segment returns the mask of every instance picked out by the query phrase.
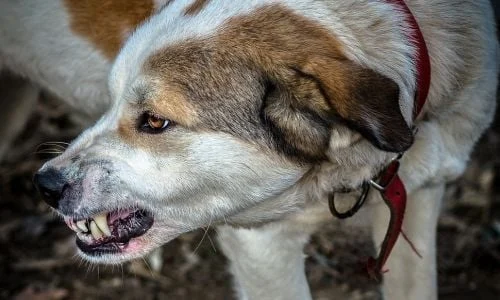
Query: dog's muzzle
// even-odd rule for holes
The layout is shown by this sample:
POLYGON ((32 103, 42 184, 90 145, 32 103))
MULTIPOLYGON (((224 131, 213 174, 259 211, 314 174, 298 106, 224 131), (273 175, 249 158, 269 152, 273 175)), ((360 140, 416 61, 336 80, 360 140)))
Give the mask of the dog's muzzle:
POLYGON ((49 168, 35 174, 33 180, 35 185, 45 202, 62 214, 68 227, 76 233, 77 238, 76 242, 79 249, 84 253, 90 256, 119 253, 127 249, 131 240, 145 234, 152 226, 154 222, 153 215, 144 209, 138 208, 119 208, 109 211, 107 210, 103 211, 98 208, 97 213, 90 214, 88 210, 85 212, 77 211, 82 205, 82 179, 78 180, 68 180, 66 176, 60 171, 54 168, 49 168))

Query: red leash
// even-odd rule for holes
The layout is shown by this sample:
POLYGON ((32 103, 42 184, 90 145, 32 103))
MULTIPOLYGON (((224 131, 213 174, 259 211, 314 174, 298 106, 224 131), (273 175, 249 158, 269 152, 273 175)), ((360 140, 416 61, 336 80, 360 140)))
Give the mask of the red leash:
MULTIPOLYGON (((357 202, 349 211, 341 213, 337 209, 335 205, 335 193, 329 194, 329 208, 333 215, 341 219, 344 219, 352 216, 361 208, 367 197, 370 188, 372 187, 376 189, 380 192, 384 202, 388 207, 390 211, 390 218, 388 227, 377 258, 370 257, 367 263, 367 270, 370 276, 380 281, 384 272, 383 268, 398 238, 402 232, 402 226, 405 212, 407 196, 404 184, 398 174, 400 163, 399 161, 402 155, 401 153, 397 158, 390 163, 381 173, 378 181, 372 180, 368 183, 363 184, 362 189, 362 193, 357 202)), ((406 16, 406 20, 412 30, 408 37, 414 46, 416 51, 415 56, 416 89, 414 103, 414 109, 413 118, 416 119, 421 112, 426 101, 429 92, 431 76, 431 67, 429 53, 422 33, 414 16, 411 12, 409 8, 403 0, 384 0, 393 5, 406 16)), ((403 234, 404 237, 418 256, 421 257, 417 250, 408 238, 403 234)))
MULTIPOLYGON (((370 257, 367 263, 367 270, 370 276, 379 280, 385 272, 383 268, 402 230, 407 198, 405 186, 403 182, 398 175, 399 164, 399 160, 395 160, 383 171, 380 177, 379 183, 371 182, 371 185, 379 190, 384 201, 390 211, 390 219, 389 224, 378 258, 370 257)), ((409 36, 416 49, 415 65, 416 67, 416 89, 414 109, 414 120, 418 117, 426 101, 429 92, 431 75, 431 67, 429 53, 422 33, 416 19, 406 4, 403 0, 385 0, 392 4, 405 14, 407 20, 412 30, 409 36)))
POLYGON ((407 196, 404 184, 397 174, 399 167, 399 160, 394 160, 383 173, 381 177, 380 182, 376 185, 381 194, 385 204, 389 207, 390 213, 390 219, 387 231, 384 239, 382 243, 379 255, 377 259, 370 257, 366 265, 368 273, 371 277, 380 280, 383 273, 387 272, 383 268, 401 232, 402 225, 403 223, 407 196))

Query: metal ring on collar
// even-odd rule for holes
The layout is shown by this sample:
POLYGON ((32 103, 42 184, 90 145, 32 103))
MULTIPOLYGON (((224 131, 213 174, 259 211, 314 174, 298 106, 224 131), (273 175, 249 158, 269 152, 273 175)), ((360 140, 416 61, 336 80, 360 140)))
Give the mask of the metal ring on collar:
POLYGON ((352 208, 345 212, 339 212, 336 207, 335 204, 335 193, 330 193, 328 197, 329 204, 329 208, 332 214, 336 217, 340 219, 344 219, 349 218, 356 214, 366 201, 370 187, 369 183, 365 182, 362 186, 362 193, 352 208))

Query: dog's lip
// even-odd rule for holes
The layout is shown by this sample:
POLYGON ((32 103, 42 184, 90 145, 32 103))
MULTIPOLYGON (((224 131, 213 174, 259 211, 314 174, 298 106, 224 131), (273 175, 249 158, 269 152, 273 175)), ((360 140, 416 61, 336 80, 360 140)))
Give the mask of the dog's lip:
POLYGON ((118 209, 110 210, 106 211, 104 210, 97 213, 89 214, 86 216, 70 216, 64 215, 63 218, 67 226, 77 234, 83 232, 85 233, 90 231, 90 226, 93 220, 103 234, 109 233, 109 228, 108 224, 111 224, 118 219, 127 217, 129 215, 134 212, 143 209, 135 208, 129 208, 125 209, 119 208, 118 209))
POLYGON ((107 242, 96 245, 90 245, 86 243, 79 238, 77 238, 76 241, 77 247, 84 253, 88 255, 93 256, 105 254, 113 254, 121 252, 128 244, 128 242, 124 243, 107 242))
POLYGON ((76 233, 77 237, 76 243, 79 249, 86 254, 92 256, 103 254, 117 253, 123 251, 131 240, 142 236, 153 226, 154 220, 153 214, 143 209, 118 209, 110 212, 104 212, 89 218, 83 218, 75 219, 68 217, 64 218, 67 225, 76 233))

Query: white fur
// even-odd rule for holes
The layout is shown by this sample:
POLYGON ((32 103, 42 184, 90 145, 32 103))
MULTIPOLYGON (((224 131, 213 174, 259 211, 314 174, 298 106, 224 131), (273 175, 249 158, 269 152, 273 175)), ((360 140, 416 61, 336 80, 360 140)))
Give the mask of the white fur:
POLYGON ((70 30, 68 16, 63 5, 60 1, 38 1, 34 0, 20 1, 14 5, 12 1, 0 0, 0 69, 5 68, 15 73, 25 77, 53 93, 81 112, 92 118, 101 114, 109 107, 110 99, 107 90, 107 78, 111 64, 102 54, 83 38, 77 36, 70 30))

